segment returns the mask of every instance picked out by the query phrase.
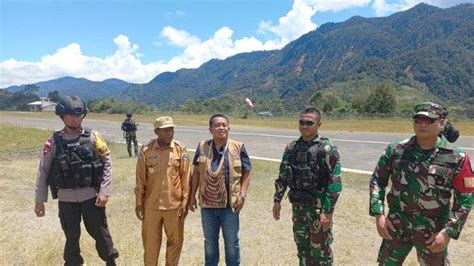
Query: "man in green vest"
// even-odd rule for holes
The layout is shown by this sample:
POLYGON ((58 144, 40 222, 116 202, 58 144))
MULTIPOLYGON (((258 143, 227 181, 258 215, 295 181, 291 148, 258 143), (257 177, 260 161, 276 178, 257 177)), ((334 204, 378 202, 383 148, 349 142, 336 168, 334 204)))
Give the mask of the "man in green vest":
POLYGON ((209 118, 209 130, 213 138, 209 140, 201 141, 198 145, 193 162, 194 168, 193 172, 189 206, 191 211, 195 211, 197 207, 196 192, 199 187, 199 205, 201 209, 201 217, 204 236, 205 256, 205 265, 218 265, 219 259, 219 232, 222 227, 225 247, 225 257, 226 265, 240 265, 239 228, 239 214, 244 205, 250 181, 251 162, 243 143, 229 139, 229 120, 224 114, 215 114, 209 118))
POLYGON ((319 110, 310 106, 300 113, 299 120, 299 130, 301 134, 300 138, 288 144, 284 152, 278 177, 275 182, 276 191, 274 196, 273 217, 277 222, 280 218, 281 203, 285 192, 289 186, 288 198, 292 204, 292 215, 294 238, 297 246, 300 265, 331 265, 333 261, 333 255, 330 246, 333 240, 332 229, 332 219, 335 205, 342 188, 340 163, 338 149, 332 141, 319 135, 318 130, 321 125, 321 114, 319 110))

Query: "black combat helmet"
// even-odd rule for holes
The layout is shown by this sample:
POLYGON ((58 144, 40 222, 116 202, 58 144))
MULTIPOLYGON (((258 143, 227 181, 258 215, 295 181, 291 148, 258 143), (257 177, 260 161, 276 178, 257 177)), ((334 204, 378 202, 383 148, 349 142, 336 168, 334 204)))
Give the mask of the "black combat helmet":
POLYGON ((65 114, 78 115, 86 115, 88 111, 86 104, 83 100, 76 96, 64 96, 64 98, 63 96, 57 105, 56 104, 55 114, 61 117, 62 118, 65 114))
POLYGON ((131 116, 132 118, 133 114, 132 112, 128 112, 127 111, 126 116, 130 118, 131 116))

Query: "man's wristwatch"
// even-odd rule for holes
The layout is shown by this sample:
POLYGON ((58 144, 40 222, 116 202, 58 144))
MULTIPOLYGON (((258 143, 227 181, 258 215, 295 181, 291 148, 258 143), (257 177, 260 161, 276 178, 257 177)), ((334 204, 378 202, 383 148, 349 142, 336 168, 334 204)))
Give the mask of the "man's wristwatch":
POLYGON ((247 194, 245 193, 240 193, 239 196, 240 196, 245 200, 247 196, 247 194))

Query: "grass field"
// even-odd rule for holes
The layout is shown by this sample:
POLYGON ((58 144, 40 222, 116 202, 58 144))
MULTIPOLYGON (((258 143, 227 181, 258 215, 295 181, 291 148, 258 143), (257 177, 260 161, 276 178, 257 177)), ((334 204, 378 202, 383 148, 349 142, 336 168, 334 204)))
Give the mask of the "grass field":
MULTIPOLYGON (((59 222, 57 202, 50 199, 46 205, 46 216, 38 219, 34 213, 34 186, 38 164, 43 144, 51 132, 32 129, 17 128, 0 124, 0 187, 2 191, 0 195, 1 206, 0 265, 62 265, 64 238, 59 222)), ((271 212, 274 190, 273 181, 277 174, 278 164, 254 160, 249 194, 245 207, 241 214, 241 256, 243 265, 297 265, 296 250, 292 235, 290 204, 285 200, 282 204, 282 218, 278 223, 273 220, 271 212)), ((377 251, 381 241, 376 232, 374 221, 368 214, 368 175, 362 175, 343 173, 344 188, 336 207, 334 226, 335 241, 333 247, 336 265, 375 265, 377 251)), ((134 196, 133 191, 135 180, 134 174, 135 160, 127 156, 125 145, 111 144, 113 159, 113 194, 107 205, 108 223, 115 245, 120 252, 119 265, 142 265, 141 225, 134 213, 134 196)), ((203 239, 199 212, 189 214, 185 226, 185 240, 180 265, 203 265, 203 239)), ((474 243, 474 219, 471 214, 459 240, 451 241, 449 250, 451 263, 455 265, 474 265, 474 257, 472 250, 474 243)), ((83 230, 81 241, 82 254, 87 265, 103 265, 95 250, 92 238, 83 230)), ((406 261, 406 265, 418 265, 413 250, 406 261)), ((164 265, 164 242, 160 258, 160 265, 164 265)), ((221 245, 221 264, 223 265, 223 249, 221 245)))
MULTIPOLYGON (((409 117, 405 119, 399 118, 369 118, 365 117, 341 118, 334 118, 323 116, 323 121, 322 130, 333 131, 381 132, 394 133, 413 133, 412 123, 409 117)), ((297 117, 258 117, 252 116, 247 119, 243 119, 239 117, 230 117, 231 127, 258 127, 292 129, 297 128, 297 117)), ((195 115, 176 113, 172 114, 140 115, 134 115, 134 118, 140 123, 152 123, 158 116, 169 115, 173 117, 177 125, 208 126, 209 115, 195 115)), ((462 136, 474 136, 474 121, 470 120, 463 120, 459 121, 452 121, 456 128, 460 130, 462 136)), ((1 111, 0 115, 3 113, 20 117, 48 117, 55 118, 54 113, 48 112, 9 112, 1 111)), ((116 121, 122 121, 126 116, 118 114, 101 114, 89 113, 87 119, 94 119, 116 121)))

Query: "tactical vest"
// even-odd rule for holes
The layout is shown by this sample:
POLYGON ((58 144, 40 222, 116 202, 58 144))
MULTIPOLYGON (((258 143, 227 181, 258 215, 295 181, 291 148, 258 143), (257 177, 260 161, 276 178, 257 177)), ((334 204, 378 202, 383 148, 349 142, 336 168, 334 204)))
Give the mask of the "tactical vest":
POLYGON ((122 122, 121 130, 122 128, 122 130, 127 132, 136 131, 136 126, 134 122, 132 120, 126 119, 126 120, 122 122))
MULTIPOLYGON (((240 193, 241 186, 242 170, 242 164, 240 154, 243 144, 239 142, 228 139, 227 144, 227 151, 229 178, 228 197, 230 205, 232 209, 240 193)), ((203 199, 202 190, 205 182, 204 177, 207 165, 209 165, 211 160, 210 155, 211 146, 209 141, 203 141, 199 143, 199 148, 201 152, 199 155, 198 162, 199 162, 198 169, 200 174, 199 187, 199 202, 201 207, 207 207, 203 205, 203 199)), ((226 157, 226 154, 222 155, 226 157)))
POLYGON ((295 204, 302 203, 315 205, 317 200, 314 197, 315 192, 324 190, 325 185, 326 187, 329 172, 326 164, 322 160, 325 156, 325 152, 323 143, 328 138, 320 138, 318 144, 310 146, 302 141, 295 141, 293 147, 289 150, 288 159, 288 164, 285 168, 288 185, 290 189, 288 197, 291 203, 295 204))
MULTIPOLYGON (((434 184, 429 184, 441 192, 440 195, 445 201, 452 197, 450 191, 453 186, 454 171, 459 163, 461 157, 455 150, 448 147, 440 147, 435 151, 430 154, 429 158, 423 160, 423 163, 419 163, 414 156, 414 150, 416 146, 413 141, 415 139, 411 138, 408 143, 403 143, 395 146, 393 152, 393 169, 403 171, 407 173, 419 174, 415 170, 416 168, 419 173, 426 173, 428 182, 432 182, 434 184)), ((403 186, 398 188, 402 192, 406 191, 410 188, 407 186, 403 186)))
POLYGON ((65 188, 92 187, 99 188, 102 181, 103 171, 103 165, 100 160, 100 157, 94 145, 91 140, 91 129, 85 128, 83 133, 76 138, 71 140, 66 140, 61 136, 59 131, 55 132, 53 136, 55 144, 55 155, 53 159, 49 175, 47 180, 52 189, 65 188))

